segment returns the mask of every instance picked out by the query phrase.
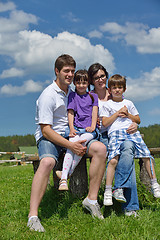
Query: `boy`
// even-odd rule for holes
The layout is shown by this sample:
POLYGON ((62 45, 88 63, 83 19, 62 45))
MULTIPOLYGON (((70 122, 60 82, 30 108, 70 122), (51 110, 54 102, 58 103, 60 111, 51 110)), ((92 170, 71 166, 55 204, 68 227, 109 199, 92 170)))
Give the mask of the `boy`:
MULTIPOLYGON (((118 162, 118 157, 120 154, 120 146, 124 140, 129 140, 134 142, 135 148, 135 158, 143 158, 144 163, 147 171, 151 180, 151 188, 153 193, 156 198, 160 198, 160 187, 157 181, 153 163, 152 162, 153 157, 151 155, 148 149, 141 136, 139 131, 133 134, 127 134, 126 130, 130 124, 134 121, 140 123, 139 115, 137 110, 132 102, 123 98, 123 94, 126 89, 126 78, 120 75, 116 74, 111 77, 108 81, 108 90, 112 96, 112 100, 108 100, 103 106, 103 109, 101 114, 103 126, 108 127, 109 145, 109 151, 108 164, 106 178, 106 189, 104 195, 104 205, 108 205, 108 206, 113 204, 112 199, 112 184, 115 172, 116 167, 118 162)), ((113 197, 121 202, 127 202, 123 194, 123 189, 116 189, 113 193, 113 197), (121 195, 121 198, 118 199, 118 195, 121 195)))

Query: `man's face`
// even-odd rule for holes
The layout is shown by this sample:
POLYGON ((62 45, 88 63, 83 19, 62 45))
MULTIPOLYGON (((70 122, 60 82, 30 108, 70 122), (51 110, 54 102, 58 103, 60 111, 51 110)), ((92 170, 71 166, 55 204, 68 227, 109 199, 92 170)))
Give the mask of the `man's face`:
POLYGON ((60 71, 56 68, 55 70, 57 78, 57 79, 61 85, 70 85, 72 82, 74 77, 75 69, 73 66, 64 66, 60 71))

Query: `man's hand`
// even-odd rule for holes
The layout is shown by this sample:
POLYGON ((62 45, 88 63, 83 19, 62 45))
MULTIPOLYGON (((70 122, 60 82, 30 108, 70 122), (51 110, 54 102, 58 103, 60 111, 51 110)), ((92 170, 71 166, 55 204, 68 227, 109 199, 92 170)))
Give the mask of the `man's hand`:
POLYGON ((132 123, 126 131, 128 132, 126 133, 132 134, 136 132, 138 128, 138 124, 134 122, 132 122, 132 123))
POLYGON ((74 153, 80 156, 82 156, 86 153, 87 147, 82 145, 83 144, 87 141, 85 140, 80 140, 76 142, 69 142, 71 143, 71 147, 70 150, 74 153))

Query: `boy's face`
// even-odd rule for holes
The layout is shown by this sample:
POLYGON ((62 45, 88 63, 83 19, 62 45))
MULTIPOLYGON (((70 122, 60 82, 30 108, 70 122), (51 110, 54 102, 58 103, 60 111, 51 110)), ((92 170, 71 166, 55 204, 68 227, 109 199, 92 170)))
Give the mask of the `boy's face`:
POLYGON ((113 86, 110 86, 112 87, 108 89, 109 93, 113 95, 111 96, 114 98, 121 98, 123 93, 125 92, 125 90, 123 86, 121 85, 117 85, 113 86))

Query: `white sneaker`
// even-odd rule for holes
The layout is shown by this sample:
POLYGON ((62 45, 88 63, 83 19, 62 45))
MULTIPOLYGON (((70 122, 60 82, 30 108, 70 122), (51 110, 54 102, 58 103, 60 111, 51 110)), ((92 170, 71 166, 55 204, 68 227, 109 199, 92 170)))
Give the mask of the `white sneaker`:
POLYGON ((31 228, 29 229, 32 230, 40 232, 45 232, 45 230, 41 224, 39 218, 36 216, 34 217, 29 220, 28 219, 27 227, 31 228))
POLYGON ((126 200, 123 194, 123 189, 121 188, 114 190, 112 195, 113 195, 114 198, 118 201, 122 203, 126 203, 126 200))
POLYGON ((132 210, 130 211, 125 211, 124 215, 125 213, 125 216, 131 216, 138 217, 138 215, 136 211, 132 210))
POLYGON ((159 198, 160 198, 160 185, 157 183, 153 183, 155 184, 151 185, 151 190, 154 196, 154 197, 159 198))
POLYGON ((103 203, 105 206, 109 206, 113 205, 112 196, 112 189, 107 189, 106 191, 105 189, 104 195, 104 199, 103 203))
POLYGON ((101 212, 100 207, 98 203, 94 204, 90 204, 87 198, 85 198, 82 203, 83 207, 87 209, 91 214, 93 218, 97 217, 97 218, 101 219, 105 219, 104 218, 101 212))

